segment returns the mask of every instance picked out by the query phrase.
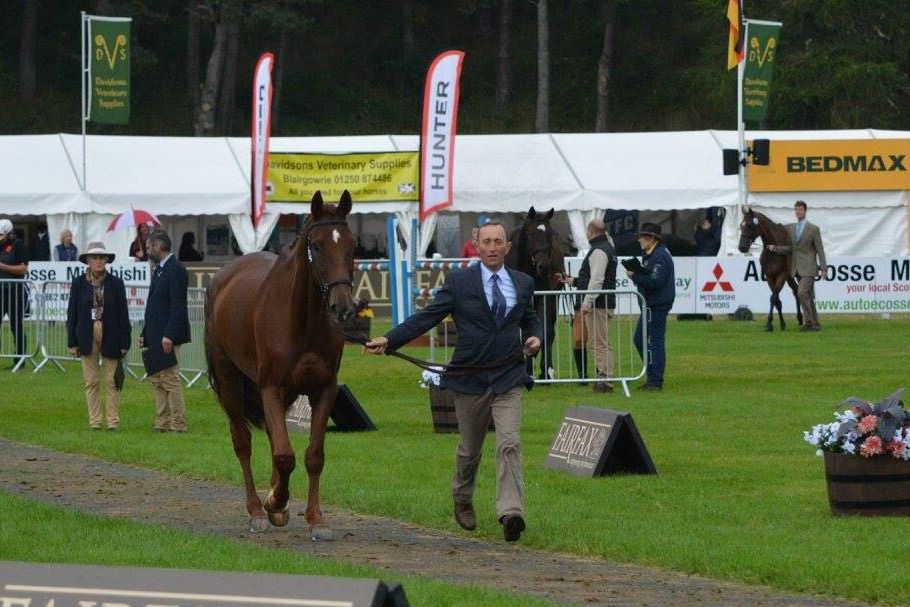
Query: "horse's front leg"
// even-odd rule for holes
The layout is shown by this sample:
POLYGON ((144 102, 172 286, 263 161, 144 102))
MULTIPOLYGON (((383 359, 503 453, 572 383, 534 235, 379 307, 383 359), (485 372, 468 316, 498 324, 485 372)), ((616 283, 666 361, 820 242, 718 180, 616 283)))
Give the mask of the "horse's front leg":
POLYGON ((767 317, 765 330, 768 332, 773 332, 774 329, 773 324, 773 317, 775 306, 775 301, 778 295, 772 291, 770 298, 770 306, 769 311, 767 317))
POLYGON ((262 388, 262 399, 266 425, 271 448, 273 468, 272 487, 263 504, 270 520, 274 526, 283 526, 287 524, 289 519, 289 482, 290 476, 295 467, 295 455, 289 439, 286 423, 285 401, 282 390, 274 386, 262 388))
POLYGON ((240 463, 244 480, 246 497, 246 506, 250 519, 250 532, 263 532, 268 525, 262 503, 256 490, 250 463, 251 457, 251 433, 249 427, 243 418, 230 418, 231 435, 235 453, 240 463))
POLYGON ((320 507, 320 476, 324 466, 325 458, 325 439, 328 420, 335 403, 337 395, 337 384, 333 382, 322 390, 312 406, 312 413, 310 429, 310 441, 305 453, 305 464, 308 474, 308 500, 305 516, 310 526, 311 539, 318 540, 332 540, 332 532, 326 522, 320 507))

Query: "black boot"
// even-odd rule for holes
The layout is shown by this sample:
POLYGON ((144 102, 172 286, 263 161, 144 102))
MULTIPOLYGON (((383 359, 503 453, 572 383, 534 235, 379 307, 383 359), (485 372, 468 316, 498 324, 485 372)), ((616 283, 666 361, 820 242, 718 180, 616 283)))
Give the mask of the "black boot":
MULTIPOLYGON (((573 351, 574 358, 579 379, 587 379, 586 362, 584 359, 584 349, 575 348, 573 351)), ((587 386, 588 382, 581 382, 580 385, 587 386)))

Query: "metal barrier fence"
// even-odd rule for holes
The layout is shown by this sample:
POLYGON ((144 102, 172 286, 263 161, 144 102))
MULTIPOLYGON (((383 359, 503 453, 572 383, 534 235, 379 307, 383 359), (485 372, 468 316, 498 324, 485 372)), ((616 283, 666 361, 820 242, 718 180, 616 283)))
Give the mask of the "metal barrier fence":
MULTIPOLYGON (((645 377, 647 362, 647 347, 640 358, 634 342, 634 335, 641 313, 648 313, 643 297, 636 291, 596 290, 536 291, 534 296, 539 302, 541 322, 544 327, 541 352, 531 362, 533 368, 528 371, 534 375, 536 384, 563 384, 568 383, 585 384, 599 381, 619 384, 626 396, 630 396, 628 383, 645 377), (604 374, 597 378, 597 364, 593 350, 593 336, 603 332, 604 327, 599 314, 586 313, 584 324, 585 330, 572 334, 579 317, 574 310, 576 299, 588 294, 615 294, 617 307, 607 318, 607 341, 611 368, 599 370, 604 374), (555 321, 552 333, 547 332, 545 318, 555 310, 555 321)), ((457 337, 452 323, 446 321, 431 333, 430 352, 431 360, 448 360, 457 337)), ((642 343, 647 343, 647 323, 642 323, 642 343)))
POLYGON ((33 281, 18 279, 0 279, 0 359, 10 359, 13 372, 17 371, 27 362, 33 365, 38 349, 37 323, 35 314, 37 307, 34 302, 34 295, 37 289, 33 281))
MULTIPOLYGON (((50 281, 43 283, 41 290, 33 293, 33 309, 37 310, 36 330, 38 347, 37 352, 40 359, 33 372, 38 372, 50 363, 65 372, 60 361, 77 361, 81 358, 69 355, 66 321, 71 283, 50 281)), ((192 341, 181 346, 179 355, 181 376, 189 388, 208 372, 204 352, 204 311, 205 289, 189 288, 187 296, 188 312, 192 341)), ((132 343, 124 362, 124 369, 141 382, 145 377, 140 349, 135 345, 144 327, 144 314, 149 286, 128 286, 126 288, 128 310, 132 333, 132 343)))

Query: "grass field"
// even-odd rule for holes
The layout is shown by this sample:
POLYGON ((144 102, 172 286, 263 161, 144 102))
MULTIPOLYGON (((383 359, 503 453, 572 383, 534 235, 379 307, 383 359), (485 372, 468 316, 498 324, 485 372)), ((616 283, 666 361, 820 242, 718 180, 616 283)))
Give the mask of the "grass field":
MULTIPOLYGON (((904 342, 910 331, 910 319, 828 317, 821 333, 779 332, 766 334, 759 323, 669 321, 668 369, 663 393, 597 395, 580 386, 539 386, 526 396, 523 429, 528 529, 521 543, 542 549, 655 566, 717 578, 894 605, 910 603, 909 519, 833 518, 828 511, 822 462, 802 440, 802 431, 827 420, 847 395, 877 398, 909 384, 904 342), (660 474, 653 476, 618 476, 587 480, 544 469, 542 461, 565 409, 578 403, 631 411, 660 474)), ((427 393, 418 387, 420 371, 400 360, 363 356, 358 348, 347 348, 341 374, 379 428, 379 432, 329 435, 323 485, 324 501, 361 512, 378 514, 462 534, 452 519, 449 487, 456 436, 432 434, 427 393)), ((160 436, 151 432, 154 405, 150 387, 130 381, 124 394, 120 433, 89 433, 78 368, 73 365, 65 375, 51 368, 39 374, 1 374, 4 398, 0 435, 7 438, 241 486, 240 471, 232 452, 225 419, 209 390, 195 387, 187 392, 190 434, 160 436)), ((487 442, 475 500, 479 517, 478 536, 502 541, 493 511, 492 441, 487 442)), ((258 432, 255 445, 258 481, 263 488, 269 473, 264 436, 258 432)), ((291 489, 296 500, 305 496, 305 474, 296 472, 291 489)))

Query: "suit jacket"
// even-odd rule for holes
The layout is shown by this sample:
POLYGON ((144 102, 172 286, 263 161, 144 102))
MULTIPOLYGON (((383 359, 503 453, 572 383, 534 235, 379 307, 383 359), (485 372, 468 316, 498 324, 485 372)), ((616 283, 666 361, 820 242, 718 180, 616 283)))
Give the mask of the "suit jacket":
MULTIPOLYGON (((507 355, 522 345, 528 337, 535 336, 541 339, 541 327, 533 307, 533 279, 524 273, 507 268, 516 290, 516 303, 506 316, 502 326, 498 327, 484 291, 479 263, 468 268, 449 271, 445 282, 429 305, 409 318, 386 334, 393 351, 434 327, 451 314, 455 322, 457 335, 455 348, 451 362, 455 364, 482 365, 507 355)), ((525 364, 517 358, 513 364, 464 376, 450 377, 443 376, 442 387, 465 394, 481 394, 491 387, 496 395, 533 381, 528 377, 525 364)))
POLYGON ((791 254, 790 269, 791 276, 815 277, 820 269, 824 270, 827 265, 820 230, 816 225, 806 221, 802 236, 797 242, 796 235, 796 223, 785 225, 792 246, 780 245, 775 247, 775 253, 784 254, 791 254))
MULTIPOLYGON (((130 349, 131 330, 124 284, 120 278, 108 272, 104 280, 101 353, 104 358, 113 359, 122 359, 121 351, 130 349)), ((94 336, 93 331, 92 309, 94 304, 94 289, 84 274, 73 279, 70 290, 66 323, 67 331, 68 347, 78 347, 79 355, 86 356, 92 353, 94 336)))
POLYGON ((187 300, 188 276, 187 270, 173 254, 164 266, 159 268, 154 272, 147 298, 145 313, 145 324, 141 334, 146 346, 159 344, 163 336, 168 338, 176 345, 190 342, 190 327, 188 319, 187 300))

